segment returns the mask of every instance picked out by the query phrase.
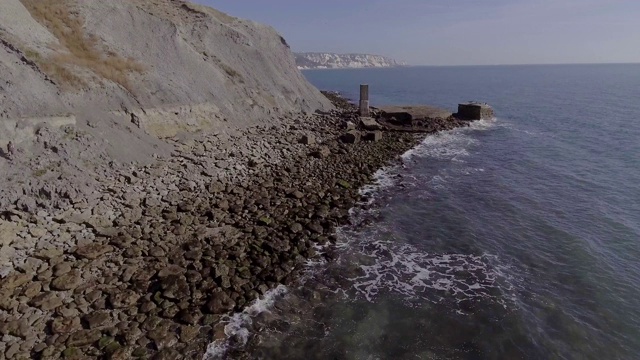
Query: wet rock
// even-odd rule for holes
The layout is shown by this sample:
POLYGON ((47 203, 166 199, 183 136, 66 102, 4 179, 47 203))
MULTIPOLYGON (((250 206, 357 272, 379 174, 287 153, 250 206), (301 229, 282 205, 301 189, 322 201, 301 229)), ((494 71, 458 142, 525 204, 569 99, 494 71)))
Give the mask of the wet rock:
POLYGON ((150 331, 147 336, 154 341, 155 347, 159 350, 171 348, 177 344, 178 340, 176 334, 166 327, 162 327, 157 329, 150 331))
POLYGON ((143 347, 138 347, 133 351, 131 355, 135 358, 139 358, 146 357, 147 353, 147 349, 143 347))
POLYGON ((198 336, 200 332, 200 327, 196 326, 181 326, 180 331, 180 341, 186 343, 188 343, 195 339, 198 336))
POLYGON ((182 359, 184 358, 180 353, 175 350, 168 348, 164 348, 164 349, 158 352, 153 358, 153 360, 171 360, 182 359))
POLYGON ((307 224, 307 228, 313 232, 319 234, 323 234, 324 232, 324 228, 319 223, 315 222, 309 222, 311 223, 307 224))
POLYGON ((162 294, 165 298, 172 299, 182 299, 186 297, 189 297, 190 293, 189 286, 184 275, 170 275, 161 279, 160 285, 163 290, 162 294))
POLYGON ((299 223, 295 223, 291 225, 289 229, 290 229, 291 232, 295 234, 300 232, 303 230, 303 226, 299 223))
POLYGON ((177 315, 180 321, 186 324, 191 325, 196 325, 202 317, 202 314, 199 309, 185 309, 180 311, 177 315))
POLYGON ((234 309, 236 305, 234 301, 224 292, 216 292, 211 295, 210 300, 206 303, 206 308, 210 313, 215 314, 224 314, 229 312, 234 309))

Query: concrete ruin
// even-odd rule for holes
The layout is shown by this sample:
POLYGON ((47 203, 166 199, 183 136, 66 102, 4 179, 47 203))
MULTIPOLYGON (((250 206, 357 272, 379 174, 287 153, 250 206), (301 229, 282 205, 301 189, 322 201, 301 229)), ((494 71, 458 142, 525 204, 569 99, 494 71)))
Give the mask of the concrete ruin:
POLYGON ((382 118, 387 122, 397 125, 408 126, 417 125, 423 121, 428 121, 436 119, 447 119, 453 114, 448 110, 430 106, 415 106, 385 106, 380 108, 382 118))
POLYGON ((494 112, 491 106, 485 103, 475 102, 469 102, 465 103, 458 104, 458 112, 454 116, 459 119, 466 120, 474 120, 489 119, 495 116, 494 112))

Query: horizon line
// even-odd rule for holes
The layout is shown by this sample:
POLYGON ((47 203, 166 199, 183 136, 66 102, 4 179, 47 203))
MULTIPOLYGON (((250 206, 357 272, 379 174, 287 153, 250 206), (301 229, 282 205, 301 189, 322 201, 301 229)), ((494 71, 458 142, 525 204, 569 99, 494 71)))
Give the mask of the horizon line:
POLYGON ((457 64, 453 65, 439 64, 425 64, 415 65, 411 64, 385 67, 374 67, 340 68, 318 68, 300 69, 303 70, 347 70, 370 69, 387 69, 392 68, 415 67, 484 67, 507 66, 556 66, 579 65, 640 65, 640 62, 604 62, 596 63, 587 62, 583 63, 523 63, 511 64, 507 63, 503 64, 457 64))

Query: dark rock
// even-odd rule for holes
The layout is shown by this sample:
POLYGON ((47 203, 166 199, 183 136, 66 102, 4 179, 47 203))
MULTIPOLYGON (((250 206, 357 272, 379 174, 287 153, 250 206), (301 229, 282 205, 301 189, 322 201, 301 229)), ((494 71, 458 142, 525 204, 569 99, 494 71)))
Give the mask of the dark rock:
POLYGON ((112 293, 109 297, 109 301, 112 307, 116 309, 125 308, 131 307, 131 306, 135 305, 140 297, 141 296, 131 290, 125 290, 112 293))
POLYGON ((80 347, 93 344, 100 340, 102 336, 100 331, 96 330, 80 330, 70 335, 67 341, 67 346, 74 347, 80 347))
POLYGON ((307 133, 309 134, 306 134, 301 137, 299 142, 303 144, 310 145, 316 143, 315 138, 313 134, 307 133))
POLYGON ((383 133, 380 131, 372 131, 374 132, 369 132, 365 134, 364 139, 366 141, 377 142, 381 140, 382 140, 383 133))
POLYGON ((290 228, 289 228, 292 233, 298 233, 302 231, 303 230, 303 226, 302 225, 298 223, 295 223, 291 225, 290 228))
POLYGON ((211 295, 209 302, 206 305, 206 309, 213 314, 224 314, 229 312, 235 308, 235 301, 228 296, 225 292, 216 292, 211 295))
POLYGON ((322 146, 315 151, 311 153, 311 156, 315 157, 319 159, 323 159, 331 155, 331 150, 326 146, 322 146))
POLYGON ((336 181, 336 185, 340 186, 341 187, 346 189, 350 189, 351 188, 351 184, 348 182, 344 180, 341 179, 336 181))
POLYGON ((190 293, 189 287, 187 282, 185 276, 181 275, 170 275, 161 279, 160 285, 163 290, 162 294, 165 298, 172 299, 182 299, 186 297, 189 297, 190 293))
POLYGON ((108 324, 111 319, 111 315, 107 312, 102 311, 99 311, 83 316, 83 321, 89 329, 93 329, 101 327, 108 325, 108 324))
POLYGON ((340 139, 343 143, 350 144, 355 144, 359 142, 360 142, 360 137, 361 137, 359 133, 354 131, 351 131, 344 134, 340 137, 340 139))
POLYGON ((186 324, 191 325, 196 325, 202 317, 202 314, 199 309, 182 309, 177 315, 180 321, 181 321, 186 324))
POLYGON ((164 349, 158 352, 153 358, 153 360, 172 360, 183 359, 184 357, 177 351, 173 349, 168 348, 164 348, 164 349))

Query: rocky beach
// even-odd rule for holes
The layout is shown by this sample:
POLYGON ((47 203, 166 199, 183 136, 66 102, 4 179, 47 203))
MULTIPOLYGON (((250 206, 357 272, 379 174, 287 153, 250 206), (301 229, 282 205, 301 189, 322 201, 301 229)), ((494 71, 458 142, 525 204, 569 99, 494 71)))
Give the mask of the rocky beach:
MULTIPOLYGON (((40 191, 29 198, 25 190, 19 201, 3 204, 0 226, 4 247, 12 249, 10 268, 5 267, 0 289, 0 317, 1 351, 7 359, 101 358, 124 359, 133 357, 162 359, 201 358, 210 342, 225 338, 222 316, 240 310, 280 284, 293 284, 305 262, 316 257, 331 259, 336 227, 349 221, 348 211, 359 199, 358 188, 370 182, 374 172, 417 144, 426 134, 345 129, 358 122, 356 108, 330 94, 338 110, 316 114, 293 114, 269 125, 251 127, 235 133, 203 133, 186 140, 175 138, 175 150, 171 155, 144 166, 110 164, 99 181, 100 188, 87 197, 82 191, 55 193, 40 191), (317 245, 327 245, 318 253, 317 245)), ((464 126, 467 122, 452 119, 437 124, 432 132, 464 126)), ((47 147, 61 149, 71 140, 62 137, 59 144, 49 137, 47 147)))

